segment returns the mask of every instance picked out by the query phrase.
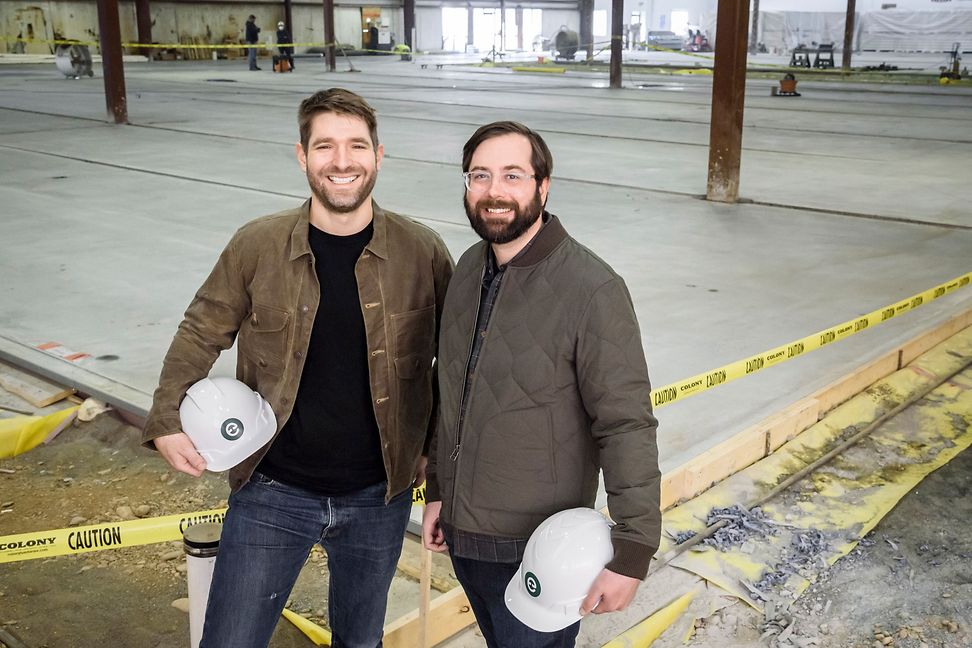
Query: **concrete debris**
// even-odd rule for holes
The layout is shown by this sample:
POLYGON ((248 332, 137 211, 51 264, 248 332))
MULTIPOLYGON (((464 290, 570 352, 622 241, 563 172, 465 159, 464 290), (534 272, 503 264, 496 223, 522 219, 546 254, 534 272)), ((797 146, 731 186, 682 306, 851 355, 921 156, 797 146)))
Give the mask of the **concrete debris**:
POLYGON ((728 521, 726 525, 702 542, 721 551, 725 551, 740 546, 753 536, 763 538, 779 534, 778 525, 767 517, 761 508, 757 506, 748 511, 738 504, 722 508, 715 508, 709 511, 709 516, 706 520, 706 524, 710 526, 723 520, 728 521))
POLYGON ((785 584, 790 577, 795 574, 809 579, 812 568, 817 567, 826 568, 826 563, 821 554, 830 550, 830 546, 825 535, 818 530, 810 529, 802 532, 797 532, 792 536, 790 546, 784 550, 780 560, 771 571, 764 573, 763 577, 751 587, 747 586, 751 593, 755 589, 766 594, 776 588, 785 584))

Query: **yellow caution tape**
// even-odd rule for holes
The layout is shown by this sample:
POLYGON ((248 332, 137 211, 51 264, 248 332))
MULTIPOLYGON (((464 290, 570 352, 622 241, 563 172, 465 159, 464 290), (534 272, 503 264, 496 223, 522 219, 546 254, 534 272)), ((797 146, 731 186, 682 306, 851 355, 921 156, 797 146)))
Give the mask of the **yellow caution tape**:
POLYGON ((562 67, 534 66, 514 66, 510 69, 515 72, 526 72, 547 73, 562 74, 566 72, 566 68, 562 67))
MULTIPOLYGON (((280 44, 274 43, 268 43, 203 44, 181 43, 153 43, 123 42, 120 46, 129 48, 168 49, 239 49, 258 48, 275 49, 281 47, 340 47, 340 43, 336 42, 330 43, 321 42, 291 43, 280 44)), ((85 41, 70 39, 32 39, 0 37, 0 42, 42 43, 61 45, 82 45, 92 47, 100 47, 100 41, 85 41)), ((356 49, 352 51, 372 51, 387 54, 397 54, 400 52, 393 52, 382 50, 362 50, 356 49)))
MULTIPOLYGON (((4 536, 0 536, 0 564, 26 560, 157 543, 182 539, 182 533, 193 524, 211 522, 222 523, 226 508, 189 513, 52 530, 4 536)), ((424 483, 412 490, 412 504, 424 505, 426 487, 424 483)))
POLYGON ((332 638, 331 633, 326 629, 314 623, 302 616, 284 607, 282 614, 301 631, 318 646, 330 646, 332 638))
POLYGON ((654 613, 646 619, 607 643, 601 648, 647 648, 671 626, 675 623, 688 607, 695 595, 695 591, 690 591, 654 613))
POLYGON ((25 560, 135 546, 182 539, 183 530, 194 524, 211 522, 222 523, 226 508, 183 514, 178 514, 159 517, 82 526, 65 529, 18 534, 0 537, 0 564, 25 560))
MULTIPOLYGON (((818 332, 798 340, 724 366, 654 390, 650 394, 654 407, 661 407, 781 363, 855 334, 924 305, 972 282, 972 271, 925 291, 857 318, 818 332)), ((185 528, 195 523, 216 521, 221 522, 225 509, 194 513, 23 534, 0 537, 0 563, 160 542, 180 539, 185 528)), ((426 488, 423 484, 412 491, 412 501, 416 504, 425 502, 426 488)))
POLYGON ((910 311, 968 285, 972 279, 972 271, 922 292, 859 317, 828 328, 800 339, 704 373, 652 390, 651 399, 654 407, 662 407, 737 379, 776 365, 855 334, 910 311))

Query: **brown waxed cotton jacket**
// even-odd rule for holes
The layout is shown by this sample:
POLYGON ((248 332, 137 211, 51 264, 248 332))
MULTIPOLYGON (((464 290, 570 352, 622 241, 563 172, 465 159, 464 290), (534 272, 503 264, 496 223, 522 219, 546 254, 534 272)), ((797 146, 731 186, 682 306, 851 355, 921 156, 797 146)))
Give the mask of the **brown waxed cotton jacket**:
MULTIPOLYGON (((152 448, 154 438, 181 431, 178 408, 187 388, 207 375, 220 352, 238 343, 236 377, 264 396, 277 417, 278 433, 291 415, 320 299, 320 288, 309 243, 309 200, 300 207, 257 219, 239 228, 189 306, 165 358, 159 384, 143 432, 142 442, 152 448)), ((390 497, 410 487, 420 456, 426 452, 435 423, 437 392, 432 375, 438 327, 447 285, 453 272, 453 262, 443 241, 434 231, 411 220, 381 209, 374 202, 374 234, 354 267, 366 332, 372 400, 379 432, 390 497)), ((230 485, 234 492, 246 482, 268 449, 270 444, 228 472, 230 485)))

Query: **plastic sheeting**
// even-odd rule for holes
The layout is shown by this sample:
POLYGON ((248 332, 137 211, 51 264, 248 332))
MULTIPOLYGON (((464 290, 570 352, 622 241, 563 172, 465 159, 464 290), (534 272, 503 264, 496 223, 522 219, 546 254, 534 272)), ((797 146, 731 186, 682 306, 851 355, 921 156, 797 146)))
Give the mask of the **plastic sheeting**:
MULTIPOLYGON (((959 42, 965 51, 972 51, 972 10, 908 11, 881 11, 857 12, 853 40, 855 51, 940 52, 951 51, 954 43, 959 42)), ((835 50, 843 50, 846 12, 778 11, 760 11, 759 40, 772 52, 787 52, 799 45, 813 47, 820 43, 835 43, 835 50)), ((716 30, 716 11, 701 13, 700 24, 714 45, 716 30)))
POLYGON ((870 12, 863 14, 861 18, 861 27, 857 44, 859 50, 868 50, 908 52, 940 52, 951 51, 954 43, 964 44, 966 50, 972 49, 972 10, 955 10, 953 11, 892 11, 870 12))

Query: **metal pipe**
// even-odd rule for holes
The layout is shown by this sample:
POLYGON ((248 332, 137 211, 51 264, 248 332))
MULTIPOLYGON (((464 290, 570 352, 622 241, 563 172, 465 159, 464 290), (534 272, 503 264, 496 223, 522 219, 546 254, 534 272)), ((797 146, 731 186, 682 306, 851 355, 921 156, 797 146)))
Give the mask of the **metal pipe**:
POLYGON ((336 71, 336 59, 334 13, 334 0, 323 0, 325 47, 325 55, 327 71, 332 72, 336 71))

